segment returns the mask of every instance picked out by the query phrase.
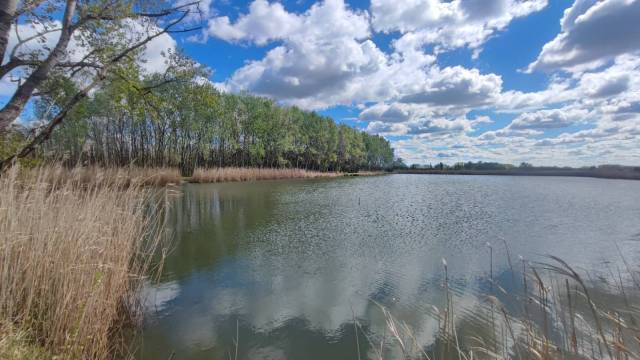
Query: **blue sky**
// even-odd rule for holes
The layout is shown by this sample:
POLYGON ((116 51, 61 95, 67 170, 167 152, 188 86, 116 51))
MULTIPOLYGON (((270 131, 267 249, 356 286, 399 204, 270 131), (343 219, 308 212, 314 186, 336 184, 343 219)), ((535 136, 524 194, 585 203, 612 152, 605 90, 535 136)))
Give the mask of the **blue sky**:
POLYGON ((252 93, 272 98, 285 106, 293 105, 318 112, 368 132, 383 135, 391 141, 397 155, 412 163, 472 161, 529 162, 542 165, 640 164, 640 26, 640 0, 285 0, 254 0, 250 1, 202 0, 203 30, 198 33, 158 39, 145 56, 154 60, 162 47, 177 47, 212 70, 210 80, 223 91, 252 93))

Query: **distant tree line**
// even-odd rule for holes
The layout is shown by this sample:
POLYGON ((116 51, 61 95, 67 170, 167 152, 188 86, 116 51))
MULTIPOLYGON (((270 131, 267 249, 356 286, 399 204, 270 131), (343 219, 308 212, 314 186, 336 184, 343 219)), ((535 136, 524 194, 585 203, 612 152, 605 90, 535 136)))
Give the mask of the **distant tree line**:
POLYGON ((588 177, 606 178, 629 179, 640 179, 640 166, 605 165, 577 167, 539 166, 535 166, 525 161, 518 165, 490 162, 480 162, 461 162, 450 165, 442 163, 424 165, 420 164, 413 164, 407 169, 401 171, 406 173, 478 175, 520 175, 543 176, 565 176, 588 177))
MULTIPOLYGON (((234 166, 257 167, 291 167, 324 171, 347 171, 391 169, 394 164, 394 153, 388 141, 381 136, 371 135, 342 124, 337 124, 330 118, 296 108, 279 106, 272 100, 244 94, 221 93, 208 81, 178 81, 167 83, 141 94, 140 89, 147 89, 149 84, 161 83, 160 79, 148 78, 137 83, 121 78, 112 79, 77 106, 57 128, 39 152, 39 156, 58 160, 68 164, 95 164, 107 166, 125 166, 131 164, 142 166, 179 166, 188 174, 196 167, 217 167, 234 166)), ((46 124, 49 115, 70 94, 74 93, 74 83, 63 78, 48 85, 57 90, 37 100, 35 104, 36 117, 46 124)), ((133 74, 128 74, 127 79, 137 78, 133 74)), ((130 71, 139 71, 133 65, 130 71)))
MULTIPOLYGON (((452 165, 445 164, 441 162, 434 165, 430 164, 425 165, 417 164, 412 164, 409 168, 416 170, 416 169, 441 170, 509 170, 517 167, 511 164, 506 164, 494 162, 485 162, 481 161, 475 162, 468 161, 470 162, 458 162, 452 165)), ((520 166, 522 167, 527 166, 531 166, 526 163, 522 163, 520 166)))

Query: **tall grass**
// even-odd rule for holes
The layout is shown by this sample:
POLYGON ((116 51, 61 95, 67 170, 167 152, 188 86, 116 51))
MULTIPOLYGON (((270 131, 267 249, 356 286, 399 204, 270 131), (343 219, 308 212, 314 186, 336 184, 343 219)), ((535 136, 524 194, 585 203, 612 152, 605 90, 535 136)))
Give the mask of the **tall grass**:
POLYGON ((327 177, 341 177, 345 174, 334 172, 319 172, 293 168, 289 169, 269 168, 249 168, 228 167, 222 168, 205 169, 201 168, 196 169, 190 181, 198 183, 234 182, 244 181, 267 180, 288 179, 314 178, 327 177))
MULTIPOLYGON (((560 258, 549 256, 546 262, 533 264, 524 261, 520 274, 511 267, 511 272, 520 276, 518 281, 514 275, 511 282, 522 281, 516 287, 519 291, 507 290, 501 284, 488 279, 491 288, 482 294, 483 302, 472 309, 461 310, 456 308, 456 298, 450 290, 445 261, 443 286, 446 296, 445 304, 441 310, 434 306, 429 314, 441 324, 434 343, 428 346, 418 343, 410 327, 395 318, 387 308, 378 304, 387 323, 387 329, 393 341, 406 359, 454 359, 458 360, 487 359, 640 359, 640 288, 637 271, 629 267, 625 260, 625 268, 612 271, 606 282, 589 280, 588 274, 579 272, 560 258)), ((375 358, 384 359, 383 351, 378 351, 375 358)), ((508 284, 511 289, 517 284, 508 284)))
POLYGON ((91 184, 97 181, 103 184, 117 184, 125 187, 134 182, 138 185, 151 186, 158 186, 177 185, 186 180, 195 183, 241 182, 246 181, 292 179, 329 178, 348 176, 370 176, 382 174, 382 172, 363 171, 356 173, 323 172, 292 168, 250 168, 236 167, 214 168, 197 168, 191 177, 182 177, 178 168, 146 167, 106 167, 90 166, 88 167, 67 168, 59 167, 51 168, 48 175, 48 181, 56 182, 62 180, 82 184, 91 184))
MULTIPOLYGON (((42 174, 48 183, 55 184, 59 182, 68 183, 73 185, 94 186, 127 187, 179 185, 183 180, 180 174, 179 169, 158 167, 151 168, 130 166, 131 167, 102 167, 94 166, 69 168, 58 166, 47 168, 46 174, 42 174)), ((27 172, 25 176, 32 176, 32 172, 27 172)))
MULTIPOLYGON (((144 180, 91 170, 68 171, 58 167, 23 171, 14 169, 0 177, 0 354, 12 353, 11 347, 26 343, 48 353, 71 359, 102 359, 110 357, 122 350, 121 329, 140 320, 136 298, 144 277, 151 269, 151 255, 161 243, 157 225, 147 215, 150 194, 141 187, 144 180)), ((30 357, 15 350, 16 358, 30 357)))

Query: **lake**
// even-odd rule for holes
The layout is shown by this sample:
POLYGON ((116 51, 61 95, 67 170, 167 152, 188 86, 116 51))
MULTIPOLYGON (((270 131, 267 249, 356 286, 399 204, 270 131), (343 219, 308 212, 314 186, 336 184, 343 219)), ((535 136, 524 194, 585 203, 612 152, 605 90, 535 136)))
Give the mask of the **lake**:
POLYGON ((183 186, 181 195, 175 197, 167 229, 175 234, 174 248, 166 259, 161 280, 145 289, 147 313, 138 356, 143 359, 343 359, 374 358, 378 350, 390 359, 402 357, 387 340, 387 323, 382 308, 412 329, 416 341, 427 348, 433 342, 440 323, 429 313, 446 305, 443 259, 447 261, 448 281, 459 315, 472 314, 491 278, 508 292, 521 290, 513 269, 521 266, 520 256, 527 261, 544 261, 546 253, 559 256, 575 267, 603 276, 623 266, 620 254, 636 265, 640 259, 640 181, 558 177, 387 175, 383 176, 297 181, 273 181, 183 186))

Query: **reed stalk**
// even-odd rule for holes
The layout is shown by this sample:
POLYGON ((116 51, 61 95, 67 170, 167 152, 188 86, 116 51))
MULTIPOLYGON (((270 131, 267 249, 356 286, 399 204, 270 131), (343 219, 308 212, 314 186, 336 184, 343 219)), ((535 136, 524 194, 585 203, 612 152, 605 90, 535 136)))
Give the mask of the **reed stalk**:
MULTIPOLYGON (((91 169, 71 170, 55 167, 21 170, 16 167, 0 179, 0 354, 19 338, 22 349, 37 348, 43 352, 66 359, 104 359, 126 351, 122 330, 139 323, 141 314, 138 293, 146 275, 152 271, 152 255, 160 245, 159 225, 148 215, 150 193, 143 188, 144 179, 121 175, 118 171, 91 169)), ((10 352, 17 358, 30 358, 17 350, 10 352)))

